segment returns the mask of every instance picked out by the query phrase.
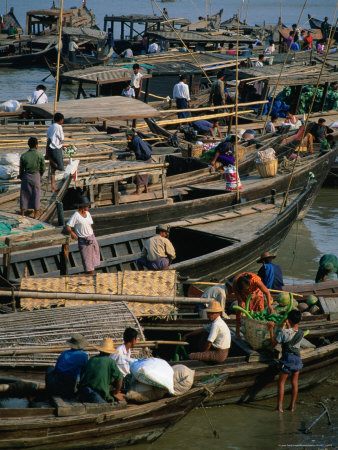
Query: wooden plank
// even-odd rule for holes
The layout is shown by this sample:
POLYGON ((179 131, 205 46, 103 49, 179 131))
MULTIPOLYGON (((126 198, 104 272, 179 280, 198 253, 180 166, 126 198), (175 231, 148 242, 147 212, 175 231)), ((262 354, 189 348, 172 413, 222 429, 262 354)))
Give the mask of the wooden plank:
POLYGON ((319 301, 322 308, 324 312, 329 314, 329 320, 337 320, 338 318, 338 298, 336 297, 329 297, 323 298, 325 297, 319 297, 319 301))
POLYGON ((68 400, 66 401, 60 397, 56 396, 52 396, 52 399, 56 407, 56 413, 58 417, 64 417, 78 415, 82 415, 87 414, 85 406, 82 403, 74 401, 68 400))

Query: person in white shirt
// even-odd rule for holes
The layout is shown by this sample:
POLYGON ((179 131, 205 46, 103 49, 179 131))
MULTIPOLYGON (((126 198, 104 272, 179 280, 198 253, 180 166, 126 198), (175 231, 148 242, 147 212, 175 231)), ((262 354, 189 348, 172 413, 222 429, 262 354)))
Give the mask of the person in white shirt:
POLYGON ((267 123, 266 128, 266 133, 275 133, 276 131, 276 125, 278 117, 275 115, 271 115, 271 120, 267 123))
POLYGON ((263 67, 264 58, 264 54, 260 54, 257 61, 255 62, 254 67, 263 67))
MULTIPOLYGON (((173 91, 173 98, 175 99, 176 103, 177 109, 186 109, 190 108, 190 98, 189 87, 187 84, 187 78, 188 78, 186 74, 181 74, 179 83, 175 84, 173 91)), ((178 118, 186 118, 190 117, 190 112, 186 111, 185 111, 178 113, 178 118)))
POLYGON ((54 116, 54 123, 48 128, 47 133, 46 158, 50 161, 51 173, 51 178, 52 192, 56 192, 57 190, 55 183, 55 174, 56 170, 62 171, 64 170, 63 155, 62 150, 63 146, 64 136, 62 125, 64 121, 64 117, 62 113, 57 112, 54 116))
POLYGON ((153 39, 151 44, 149 45, 148 49, 148 53, 157 53, 159 52, 159 48, 158 44, 157 44, 155 39, 153 39))
MULTIPOLYGON (((123 51, 120 55, 121 57, 126 58, 133 58, 134 54, 133 56, 133 52, 129 45, 129 47, 123 51)), ((130 43, 129 44, 130 46, 130 43)))
POLYGON ((70 234, 72 238, 78 241, 78 245, 84 269, 87 274, 94 274, 94 268, 100 264, 100 252, 99 245, 94 234, 93 227, 93 220, 89 211, 89 206, 92 204, 86 196, 81 196, 77 205, 78 209, 71 217, 67 223, 66 227, 66 231, 70 234))
POLYGON ((45 93, 47 88, 43 85, 38 85, 36 88, 36 89, 32 95, 31 99, 30 104, 43 104, 48 103, 48 98, 46 94, 45 93))
POLYGON ((134 89, 130 86, 129 82, 126 82, 125 85, 124 89, 122 91, 121 95, 128 98, 135 98, 135 93, 134 89))
POLYGON ((136 99, 140 99, 141 92, 142 88, 143 77, 141 73, 139 71, 140 67, 138 63, 135 63, 133 66, 133 72, 131 80, 131 85, 135 92, 135 97, 136 99))
POLYGON ((79 49, 79 46, 77 45, 78 39, 76 38, 72 39, 71 39, 68 46, 68 51, 69 59, 71 62, 75 62, 76 51, 79 49))
POLYGON ((206 342, 199 342, 199 347, 203 346, 202 351, 190 353, 188 358, 191 360, 195 360, 219 363, 223 362, 227 358, 231 342, 231 334, 229 328, 221 317, 223 309, 218 301, 214 300, 210 304, 206 310, 210 323, 204 328, 198 329, 185 335, 183 338, 184 342, 188 337, 197 336, 204 338, 207 334, 206 342))
POLYGON ((120 371, 123 375, 124 379, 123 378, 122 392, 126 392, 130 384, 131 379, 130 368, 130 364, 138 359, 131 357, 131 349, 136 346, 138 336, 138 332, 133 328, 129 327, 125 329, 123 337, 124 342, 121 346, 117 347, 117 352, 110 355, 111 358, 114 359, 120 371))
POLYGON ((273 40, 270 40, 269 42, 269 46, 265 48, 264 55, 268 57, 266 59, 268 63, 270 65, 272 65, 273 64, 274 56, 273 56, 275 52, 275 45, 273 40))

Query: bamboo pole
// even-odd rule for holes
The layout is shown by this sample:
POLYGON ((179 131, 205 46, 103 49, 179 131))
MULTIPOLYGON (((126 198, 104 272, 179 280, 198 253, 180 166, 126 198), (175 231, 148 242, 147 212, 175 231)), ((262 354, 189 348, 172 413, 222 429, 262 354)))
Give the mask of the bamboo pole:
MULTIPOLYGON (((282 75, 285 66, 290 52, 291 50, 291 46, 294 41, 292 38, 292 40, 289 47, 279 75, 277 81, 275 88, 275 90, 272 98, 270 107, 265 120, 264 125, 262 132, 262 135, 264 135, 266 131, 266 125, 268 121, 274 102, 275 99, 277 95, 277 89, 279 85, 280 79, 282 75)), ((297 22, 296 28, 297 30, 303 13, 308 1, 309 0, 305 0, 297 22)))
MULTIPOLYGON (((329 53, 330 46, 332 35, 333 37, 335 33, 337 28, 338 18, 336 21, 335 26, 333 31, 333 22, 336 15, 337 5, 338 7, 338 1, 337 1, 331 26, 329 36, 327 47, 325 55, 317 82, 315 90, 309 110, 308 115, 307 113, 306 120, 304 126, 304 130, 301 138, 296 153, 298 157, 302 144, 305 137, 306 131, 310 116, 316 97, 322 73, 324 69, 327 57, 329 53)), ((291 174, 287 189, 283 199, 283 201, 278 214, 281 214, 286 203, 293 178, 296 166, 297 160, 299 158, 295 158, 292 168, 291 174)))
POLYGON ((153 0, 153 1, 161 14, 165 20, 169 25, 176 35, 184 47, 190 55, 194 61, 202 71, 205 76, 210 84, 212 84, 212 83, 208 75, 204 69, 200 64, 193 54, 187 46, 177 31, 168 20, 166 16, 163 13, 156 0, 153 0))
POLYGON ((246 25, 247 19, 248 11, 250 0, 247 0, 246 14, 245 17, 244 22, 246 25))
MULTIPOLYGON (((58 353, 69 349, 69 346, 35 346, 30 347, 12 347, 0 348, 0 356, 16 356, 29 354, 52 353, 58 353)), ((153 347, 157 347, 159 345, 179 345, 186 346, 190 343, 183 341, 166 341, 160 340, 158 341, 138 341, 135 346, 135 348, 153 347)), ((96 346, 97 345, 93 344, 83 349, 85 351, 91 351, 96 350, 96 346)), ((122 340, 117 342, 113 342, 116 347, 123 344, 122 340)))
POLYGON ((37 299, 54 299, 73 300, 86 301, 119 302, 143 303, 156 304, 160 303, 173 304, 184 304, 205 303, 206 299, 202 299, 187 297, 180 297, 158 296, 154 297, 142 295, 138 296, 134 295, 122 295, 102 294, 92 293, 88 294, 84 293, 55 292, 33 291, 26 290, 24 291, 14 291, 2 289, 0 291, 0 297, 9 296, 13 296, 17 298, 31 298, 33 297, 37 299))
POLYGON ((63 15, 63 0, 61 0, 60 3, 59 27, 58 48, 57 62, 56 83, 55 93, 54 106, 54 115, 56 112, 58 97, 59 82, 60 74, 60 61, 61 51, 62 35, 63 15))
MULTIPOLYGON (((183 109, 163 110, 162 110, 158 112, 164 115, 165 115, 173 113, 184 112, 197 112, 213 110, 218 109, 231 109, 235 108, 235 104, 230 104, 232 105, 227 105, 213 106, 198 108, 183 109)), ((246 106, 250 106, 260 104, 264 104, 268 103, 268 100, 264 100, 262 101, 250 102, 240 103, 239 106, 241 107, 246 106)), ((198 121, 198 116, 197 119, 198 121)))
MULTIPOLYGON (((188 123, 194 121, 191 117, 183 119, 162 120, 157 122, 158 125, 162 126, 164 125, 168 125, 180 123, 188 123)), ((233 113, 222 113, 207 115, 200 116, 197 118, 194 119, 196 120, 208 120, 214 118, 219 118, 223 117, 234 116, 236 112, 231 112, 233 113)), ((251 113, 254 111, 252 110, 244 110, 246 111, 241 111, 241 114, 251 113)), ((224 106, 223 104, 223 108, 224 110, 224 106)))
POLYGON ((239 9, 238 12, 238 18, 237 31, 236 54, 236 95, 235 102, 236 100, 235 107, 235 146, 236 168, 236 195, 237 203, 238 203, 240 199, 239 184, 239 172, 238 168, 239 164, 238 151, 238 109, 239 95, 238 82, 239 74, 238 59, 239 53, 238 49, 239 35, 239 20, 240 18, 239 13, 239 9))

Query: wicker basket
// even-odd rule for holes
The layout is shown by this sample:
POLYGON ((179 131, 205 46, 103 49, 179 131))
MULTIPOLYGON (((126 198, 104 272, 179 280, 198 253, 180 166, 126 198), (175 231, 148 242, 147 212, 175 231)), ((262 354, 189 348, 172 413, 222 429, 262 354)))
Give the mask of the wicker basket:
POLYGON ((191 148, 191 153, 189 146, 188 149, 183 149, 182 152, 182 156, 185 157, 193 157, 198 158, 202 155, 203 151, 203 144, 199 145, 192 145, 191 148))
MULTIPOLYGON (((242 317, 242 331, 246 340, 254 350, 262 349, 268 347, 271 343, 269 330, 266 321, 261 321, 252 319, 246 316, 242 317)), ((274 331, 275 335, 284 328, 284 323, 280 324, 275 324, 274 331)))
POLYGON ((274 160, 260 163, 256 162, 256 166, 261 177, 264 178, 272 177, 276 175, 278 167, 278 158, 274 160))

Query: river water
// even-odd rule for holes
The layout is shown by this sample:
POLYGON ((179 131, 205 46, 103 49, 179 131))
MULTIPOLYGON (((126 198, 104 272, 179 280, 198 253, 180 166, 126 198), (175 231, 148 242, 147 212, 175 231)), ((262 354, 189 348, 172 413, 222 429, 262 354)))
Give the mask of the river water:
MULTIPOLYGON (((337 408, 334 395, 337 391, 338 378, 333 376, 329 381, 309 391, 300 393, 295 413, 278 414, 273 411, 275 404, 275 399, 258 402, 248 405, 234 405, 217 408, 198 409, 194 411, 153 444, 136 446, 137 450, 169 450, 206 449, 210 450, 231 449, 276 449, 290 447, 305 449, 333 448, 338 446, 337 408), (326 416, 314 427, 311 434, 305 435, 299 430, 309 425, 323 410, 318 406, 317 401, 324 401, 328 406, 334 426, 328 426, 326 416), (219 439, 214 438, 210 423, 219 435, 219 439)), ((296 223, 279 249, 277 261, 283 268, 285 282, 289 284, 304 281, 313 281, 316 273, 319 257, 326 252, 338 255, 338 189, 322 189, 315 202, 304 220, 296 223)), ((0 99, 25 99, 49 72, 45 69, 24 69, 18 70, 0 68, 0 99)), ((104 15, 137 13, 152 14, 152 9, 150 1, 129 0, 127 9, 123 2, 102 0, 87 0, 88 6, 94 9, 98 23, 102 28, 104 15)), ((248 23, 276 23, 280 12, 280 0, 251 0, 248 11, 248 23)), ((173 3, 160 3, 161 8, 166 6, 171 17, 187 17, 192 21, 197 19, 198 15, 205 15, 205 0, 178 0, 173 3)), ((331 19, 335 5, 335 0, 310 0, 299 23, 305 23, 308 13, 319 18, 328 15, 331 19)), ((9 0, 9 7, 13 6, 18 19, 24 25, 26 8, 37 9, 50 6, 48 1, 32 0, 28 3, 18 0, 9 0)), ((282 0, 283 23, 290 24, 297 21, 303 2, 298 0, 282 0)), ((224 8, 223 19, 232 16, 242 4, 241 0, 232 0, 226 3, 221 0, 213 0, 212 5, 212 12, 224 8)), ((45 82, 50 101, 53 99, 54 79, 50 76, 45 82)), ((62 91, 62 99, 75 98, 70 86, 62 91)), ((65 0, 64 7, 78 6, 80 2, 76 0, 65 0)), ((3 12, 4 2, 0 3, 3 12)), ((247 2, 242 11, 246 11, 247 2)), ((286 395, 285 403, 290 399, 286 395)))

